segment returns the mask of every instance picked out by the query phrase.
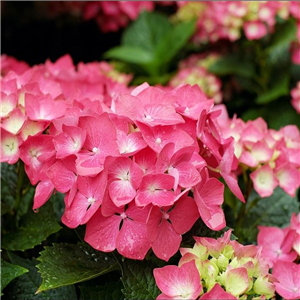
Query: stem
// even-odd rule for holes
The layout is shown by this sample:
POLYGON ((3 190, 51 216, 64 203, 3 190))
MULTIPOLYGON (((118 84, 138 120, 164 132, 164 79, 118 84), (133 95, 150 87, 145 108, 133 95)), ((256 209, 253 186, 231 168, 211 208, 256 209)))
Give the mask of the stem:
POLYGON ((17 211, 20 204, 22 194, 22 190, 24 179, 25 171, 24 167, 24 163, 21 161, 19 161, 18 176, 17 182, 16 195, 16 199, 15 203, 14 210, 17 211))

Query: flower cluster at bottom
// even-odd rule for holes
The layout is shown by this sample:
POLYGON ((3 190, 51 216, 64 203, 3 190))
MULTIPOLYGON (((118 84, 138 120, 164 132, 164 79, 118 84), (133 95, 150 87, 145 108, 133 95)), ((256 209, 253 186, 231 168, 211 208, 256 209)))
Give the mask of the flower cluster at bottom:
POLYGON ((258 245, 262 247, 262 256, 268 263, 272 269, 272 273, 278 281, 274 283, 276 287, 276 292, 285 299, 300 299, 300 266, 299 262, 300 254, 300 213, 297 215, 293 212, 289 226, 284 228, 259 226, 259 233, 257 239, 258 245))
POLYGON ((246 299, 250 296, 254 299, 269 299, 273 297, 275 293, 275 277, 269 273, 269 266, 265 260, 261 257, 261 247, 250 245, 245 246, 233 240, 230 240, 231 230, 228 230, 223 237, 217 239, 201 237, 195 237, 196 242, 193 248, 181 248, 180 250, 182 257, 179 262, 178 266, 169 265, 162 268, 154 269, 154 275, 157 285, 162 292, 156 299, 198 299, 201 295, 200 299, 246 299))

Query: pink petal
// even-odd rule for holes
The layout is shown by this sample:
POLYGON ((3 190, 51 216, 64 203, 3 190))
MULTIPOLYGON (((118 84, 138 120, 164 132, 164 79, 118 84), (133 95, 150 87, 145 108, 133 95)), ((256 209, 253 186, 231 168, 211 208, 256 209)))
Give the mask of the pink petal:
POLYGON ((63 131, 63 132, 56 136, 53 140, 54 145, 57 152, 56 155, 57 158, 63 158, 72 154, 78 153, 81 149, 84 143, 86 137, 86 133, 82 129, 78 127, 62 125, 63 131))
POLYGON ((179 249, 182 238, 178 233, 176 233, 172 226, 167 220, 163 219, 159 227, 159 231, 155 241, 152 243, 152 247, 153 251, 157 257, 163 260, 168 261, 178 250, 179 249))
POLYGON ((277 187, 278 183, 273 171, 269 165, 264 165, 255 171, 250 174, 250 177, 253 182, 254 186, 254 188, 261 197, 267 197, 272 195, 275 188, 277 187))
POLYGON ((121 180, 114 180, 109 186, 109 194, 114 204, 119 207, 124 205, 127 204, 133 200, 136 194, 136 190, 134 189, 129 181, 121 180))
POLYGON ((175 206, 170 213, 169 212, 171 222, 176 232, 180 234, 183 234, 190 230, 199 217, 199 214, 197 206, 195 202, 192 198, 187 196, 183 196, 177 201, 175 206))
POLYGON ((68 192, 76 181, 76 176, 72 171, 68 170, 65 166, 62 161, 58 161, 50 167, 47 172, 47 174, 52 183, 58 192, 64 193, 68 192))
POLYGON ((119 233, 119 228, 121 220, 120 216, 114 215, 107 217, 103 217, 101 214, 101 210, 98 210, 94 215, 87 223, 86 228, 86 232, 84 240, 94 248, 101 251, 106 252, 110 252, 115 250, 117 237, 119 233))
POLYGON ((49 180, 44 180, 40 182, 39 182, 37 186, 36 186, 34 198, 33 210, 35 210, 39 208, 47 202, 51 196, 52 193, 54 189, 54 187, 51 181, 49 180))
POLYGON ((299 299, 300 297, 300 282, 299 278, 300 270, 300 265, 292 262, 278 262, 274 265, 272 274, 274 275, 279 282, 275 282, 276 292, 285 299, 299 299))
POLYGON ((191 299, 197 299, 202 291, 202 286, 200 280, 200 276, 194 261, 192 261, 182 265, 181 267, 170 265, 158 269, 154 269, 153 273, 158 287, 164 294, 170 297, 169 299, 184 299, 182 298, 191 299))
POLYGON ((145 206, 151 203, 154 205, 162 206, 166 206, 174 204, 175 199, 175 195, 173 191, 171 191, 174 185, 174 179, 171 175, 165 174, 150 174, 144 176, 141 183, 140 188, 137 193, 135 200, 138 206, 145 206))
POLYGON ((212 289, 208 292, 207 292, 200 297, 200 300, 213 300, 220 299, 224 300, 231 299, 239 299, 237 298, 231 294, 224 291, 222 287, 218 284, 220 283, 216 283, 212 289))
POLYGON ((150 245, 147 234, 147 228, 145 223, 136 222, 131 220, 127 218, 123 221, 123 225, 117 238, 117 248, 118 252, 128 258, 140 260, 143 260, 145 256, 150 248, 150 245))

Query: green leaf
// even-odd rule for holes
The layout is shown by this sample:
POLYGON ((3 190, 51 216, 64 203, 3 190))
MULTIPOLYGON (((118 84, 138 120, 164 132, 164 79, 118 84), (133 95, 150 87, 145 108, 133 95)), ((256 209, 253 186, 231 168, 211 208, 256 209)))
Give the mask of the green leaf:
POLYGON ((248 78, 252 78, 256 75, 255 72, 254 63, 244 57, 236 54, 232 54, 232 55, 225 56, 221 58, 208 67, 208 71, 213 73, 219 76, 230 75, 239 75, 248 78))
POLYGON ((256 103, 261 104, 265 104, 275 100, 282 96, 290 94, 289 93, 289 78, 288 74, 283 74, 283 76, 279 76, 273 83, 271 88, 266 92, 259 95, 256 99, 256 103))
POLYGON ((87 245, 61 244, 55 244, 51 247, 45 247, 45 250, 40 253, 38 268, 43 280, 42 285, 39 287, 38 292, 44 291, 62 286, 70 285, 97 277, 98 276, 115 270, 118 266, 115 260, 111 258, 108 254, 98 251, 87 245))
POLYGON ((48 203, 42 207, 38 213, 31 211, 21 218, 19 227, 13 231, 7 232, 2 235, 2 248, 9 250, 18 250, 22 251, 33 248, 34 246, 39 245, 50 235, 62 229, 56 221, 51 203, 48 203))
POLYGON ((1 259, 1 294, 2 292, 2 291, 13 279, 20 276, 28 271, 27 269, 17 265, 11 264, 1 259))
POLYGON ((141 48, 134 46, 125 45, 121 46, 115 47, 106 52, 104 56, 106 58, 118 59, 124 61, 128 63, 141 64, 147 64, 152 62, 154 58, 153 54, 141 48))
POLYGON ((296 124, 300 129, 300 120, 299 116, 295 110, 291 105, 288 99, 282 101, 275 101, 270 103, 265 106, 258 107, 247 110, 242 116, 243 120, 245 121, 249 120, 253 120, 261 116, 268 124, 269 128, 273 129, 278 130, 282 127, 291 124, 296 124))
POLYGON ((255 206, 251 207, 253 202, 256 202, 259 197, 257 193, 253 190, 251 194, 247 203, 246 212, 242 225, 242 232, 244 240, 248 242, 255 242, 258 232, 257 225, 283 227, 288 225, 290 221, 291 216, 293 212, 298 213, 299 211, 299 203, 296 197, 292 197, 285 193, 282 189, 278 187, 274 190, 273 194, 269 197, 260 199, 255 206))
POLYGON ((160 42, 157 46, 155 50, 155 57, 157 61, 161 64, 169 62, 180 50, 184 46, 195 31, 195 21, 180 23, 173 28, 160 42))
POLYGON ((137 47, 146 51, 149 53, 154 53, 155 50, 160 41, 162 40, 171 29, 172 27, 167 17, 158 13, 144 11, 144 12, 140 14, 137 20, 130 25, 124 33, 122 40, 122 45, 137 47))
POLYGON ((64 300, 76 300, 77 298, 76 292, 74 286, 62 287, 57 289, 35 294, 38 288, 42 281, 42 279, 36 267, 36 260, 31 260, 23 259, 17 256, 12 253, 9 253, 9 257, 12 263, 20 265, 25 268, 29 270, 29 272, 22 275, 11 282, 7 288, 8 290, 7 295, 9 300, 33 300, 44 299, 51 300, 55 299, 64 300))
POLYGON ((288 50, 292 41, 296 40, 297 27, 296 23, 294 19, 290 19, 283 24, 277 24, 274 35, 272 37, 271 41, 271 45, 266 49, 266 53, 269 55, 268 60, 272 63, 276 62, 279 59, 287 53, 289 52, 288 50))
POLYGON ((123 275, 121 279, 125 288, 122 291, 124 295, 127 300, 132 299, 155 299, 160 293, 159 289, 157 288, 153 274, 153 270, 156 266, 150 262, 144 261, 134 261, 126 259, 122 265, 123 275))
POLYGON ((121 290, 123 286, 124 285, 120 282, 109 282, 102 286, 93 286, 95 287, 87 286, 80 286, 81 294, 80 300, 89 300, 93 299, 94 300, 123 300, 124 298, 123 294, 121 290))

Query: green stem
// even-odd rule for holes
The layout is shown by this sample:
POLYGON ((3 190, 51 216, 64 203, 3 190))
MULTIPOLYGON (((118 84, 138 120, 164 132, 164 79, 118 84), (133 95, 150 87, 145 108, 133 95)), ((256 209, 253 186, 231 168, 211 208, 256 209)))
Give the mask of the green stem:
POLYGON ((17 184, 16 195, 16 199, 15 203, 14 210, 17 211, 20 204, 21 199, 22 195, 22 190, 24 179, 25 174, 24 163, 21 161, 19 161, 18 175, 17 184))

